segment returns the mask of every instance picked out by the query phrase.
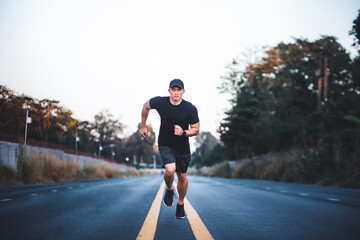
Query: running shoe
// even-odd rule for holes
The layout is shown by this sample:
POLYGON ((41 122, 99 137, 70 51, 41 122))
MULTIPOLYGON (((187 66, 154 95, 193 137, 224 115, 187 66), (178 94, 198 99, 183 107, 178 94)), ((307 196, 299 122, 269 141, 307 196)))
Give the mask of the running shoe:
POLYGON ((176 218, 179 219, 185 218, 184 204, 181 205, 177 204, 176 213, 176 218))
POLYGON ((170 190, 166 189, 166 190, 163 202, 164 202, 165 205, 169 207, 172 207, 173 202, 174 190, 170 190))

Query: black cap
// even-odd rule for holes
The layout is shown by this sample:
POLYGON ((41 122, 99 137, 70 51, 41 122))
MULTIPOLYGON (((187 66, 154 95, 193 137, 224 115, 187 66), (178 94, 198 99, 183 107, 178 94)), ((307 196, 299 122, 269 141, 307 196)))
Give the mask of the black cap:
POLYGON ((176 86, 182 89, 184 89, 184 85, 182 81, 183 80, 177 79, 173 79, 170 83, 170 88, 172 88, 176 86))

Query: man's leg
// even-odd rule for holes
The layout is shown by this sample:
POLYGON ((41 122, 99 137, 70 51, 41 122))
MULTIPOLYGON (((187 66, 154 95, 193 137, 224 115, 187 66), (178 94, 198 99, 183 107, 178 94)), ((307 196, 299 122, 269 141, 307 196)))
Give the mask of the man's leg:
POLYGON ((170 163, 165 165, 165 170, 164 179, 168 190, 173 190, 173 186, 172 186, 174 179, 175 168, 176 169, 175 163, 170 163))
POLYGON ((179 173, 177 172, 178 179, 177 188, 179 194, 179 198, 178 203, 179 205, 183 205, 184 204, 184 200, 187 190, 188 185, 188 181, 187 174, 185 173, 179 173))
POLYGON ((174 174, 176 167, 175 168, 175 163, 170 163, 165 165, 165 170, 164 178, 167 188, 165 192, 164 200, 163 201, 166 206, 171 207, 173 204, 173 200, 174 192, 172 184, 173 184, 174 178, 174 174))

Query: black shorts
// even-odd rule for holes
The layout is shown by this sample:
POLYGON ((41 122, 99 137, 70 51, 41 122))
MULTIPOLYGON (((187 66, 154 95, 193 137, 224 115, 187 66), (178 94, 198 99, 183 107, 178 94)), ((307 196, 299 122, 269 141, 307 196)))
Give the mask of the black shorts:
POLYGON ((159 146, 159 150, 161 157, 163 165, 163 168, 165 168, 165 165, 171 163, 175 163, 176 165, 176 172, 181 173, 186 173, 191 160, 191 154, 181 154, 179 153, 175 150, 169 147, 165 146, 159 146))

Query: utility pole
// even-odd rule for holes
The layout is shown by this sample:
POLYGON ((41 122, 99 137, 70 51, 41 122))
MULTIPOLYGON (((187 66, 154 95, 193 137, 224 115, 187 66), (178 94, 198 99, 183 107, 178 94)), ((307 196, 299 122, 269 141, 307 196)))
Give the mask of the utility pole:
POLYGON ((153 157, 153 164, 154 164, 153 168, 156 169, 156 158, 154 154, 153 157))
POLYGON ((28 117, 28 113, 30 108, 30 106, 25 104, 25 105, 22 106, 25 108, 26 108, 26 117, 25 132, 25 137, 24 144, 26 147, 27 139, 27 125, 30 124, 31 124, 32 120, 32 119, 28 117))
POLYGON ((99 138, 99 156, 98 154, 99 158, 101 156, 101 152, 103 148, 101 145, 101 141, 99 138))
POLYGON ((326 112, 329 113, 328 102, 328 77, 327 64, 328 60, 326 55, 324 58, 324 100, 326 108, 326 112))
POLYGON ((77 158, 77 152, 78 144, 77 143, 79 139, 78 136, 77 132, 78 128, 78 123, 77 120, 75 126, 76 128, 75 144, 76 156, 76 160, 77 158))
POLYGON ((322 55, 320 55, 319 60, 319 67, 317 71, 316 72, 316 76, 319 77, 318 80, 318 85, 317 102, 317 110, 320 111, 321 109, 321 100, 322 84, 322 55))
POLYGON ((322 53, 319 57, 319 67, 316 71, 315 74, 317 78, 318 76, 318 84, 317 103, 317 109, 320 113, 321 109, 321 105, 325 103, 326 109, 326 113, 329 113, 328 102, 328 69, 327 71, 328 60, 327 56, 323 56, 322 53), (321 101, 322 97, 323 94, 323 102, 321 101), (322 64, 323 60, 324 62, 324 67, 322 64))

